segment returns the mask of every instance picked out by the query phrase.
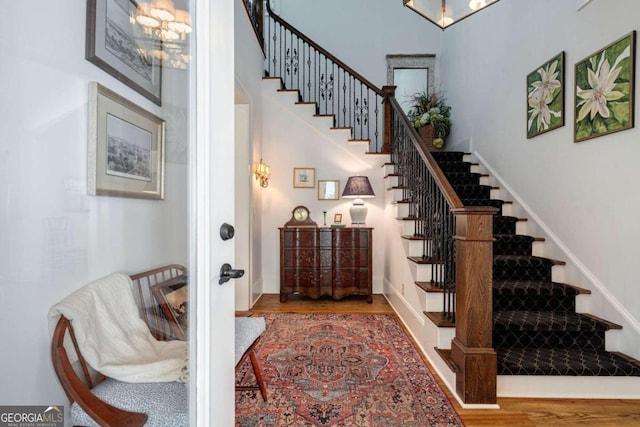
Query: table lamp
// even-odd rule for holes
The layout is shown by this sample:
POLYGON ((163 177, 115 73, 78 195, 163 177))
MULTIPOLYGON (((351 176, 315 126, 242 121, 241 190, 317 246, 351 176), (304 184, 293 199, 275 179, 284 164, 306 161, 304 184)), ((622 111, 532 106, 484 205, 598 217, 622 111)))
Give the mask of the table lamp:
POLYGON ((375 196, 374 192, 367 176, 354 176, 349 177, 341 197, 348 198, 355 198, 352 207, 350 208, 351 224, 365 224, 368 208, 364 205, 363 198, 370 198, 375 196))

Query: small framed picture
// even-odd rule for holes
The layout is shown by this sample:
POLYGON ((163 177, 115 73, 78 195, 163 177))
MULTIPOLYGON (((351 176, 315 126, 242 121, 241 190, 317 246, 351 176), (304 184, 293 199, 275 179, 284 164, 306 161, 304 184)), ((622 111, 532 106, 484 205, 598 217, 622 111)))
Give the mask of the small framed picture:
POLYGON ((334 222, 335 224, 339 224, 342 223, 342 214, 340 213, 336 213, 334 216, 334 222))
POLYGON ((318 200, 339 200, 339 194, 340 184, 339 180, 318 180, 318 200))
POLYGON ((315 168, 293 168, 293 188, 315 188, 315 168))
POLYGON ((164 146, 165 124, 163 120, 96 82, 91 82, 89 98, 88 188, 91 195, 102 195, 154 199, 164 199, 164 146))
POLYGON ((165 316, 168 320, 174 333, 178 339, 185 340, 188 335, 188 285, 184 279, 180 278, 177 278, 152 286, 152 291, 165 316))

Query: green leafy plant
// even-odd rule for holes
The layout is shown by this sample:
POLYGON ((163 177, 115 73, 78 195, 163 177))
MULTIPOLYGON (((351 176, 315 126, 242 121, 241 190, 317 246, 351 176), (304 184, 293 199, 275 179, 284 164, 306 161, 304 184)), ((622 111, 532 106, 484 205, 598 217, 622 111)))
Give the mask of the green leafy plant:
POLYGON ((444 144, 445 138, 450 134, 451 124, 450 117, 451 107, 446 105, 444 97, 438 94, 433 94, 429 95, 426 91, 416 93, 412 97, 412 106, 408 113, 408 116, 415 128, 419 129, 424 126, 429 125, 433 126, 435 131, 435 138, 432 144, 440 149, 444 144))

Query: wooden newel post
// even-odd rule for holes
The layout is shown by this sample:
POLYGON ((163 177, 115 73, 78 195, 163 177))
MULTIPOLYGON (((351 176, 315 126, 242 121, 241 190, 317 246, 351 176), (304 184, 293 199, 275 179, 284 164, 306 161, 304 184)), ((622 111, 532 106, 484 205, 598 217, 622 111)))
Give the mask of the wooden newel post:
POLYGON ((493 215, 497 214, 497 209, 489 207, 466 207, 453 210, 456 220, 456 335, 452 342, 451 357, 457 369, 456 376, 456 391, 463 402, 470 404, 496 404, 497 357, 492 345, 493 320, 492 315, 493 215))
POLYGON ((383 100, 384 106, 383 111, 384 115, 383 136, 383 142, 382 153, 387 154, 391 153, 391 144, 393 132, 392 125, 392 110, 388 101, 387 101, 390 96, 395 96, 395 92, 396 86, 382 86, 383 96, 383 100))

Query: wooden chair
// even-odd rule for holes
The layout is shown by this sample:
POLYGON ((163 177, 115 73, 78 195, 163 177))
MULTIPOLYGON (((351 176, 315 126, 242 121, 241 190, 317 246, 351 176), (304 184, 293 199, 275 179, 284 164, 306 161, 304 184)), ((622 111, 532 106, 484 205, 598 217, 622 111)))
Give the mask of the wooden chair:
POLYGON ((236 385, 236 390, 260 390, 263 399, 267 401, 267 394, 266 389, 255 353, 254 348, 259 341, 261 335, 266 329, 264 317, 236 317, 235 322, 235 352, 236 370, 243 364, 248 356, 258 385, 236 385))
MULTIPOLYGON (((107 377, 93 370, 84 359, 80 351, 70 321, 62 316, 55 327, 52 340, 52 358, 54 369, 71 404, 71 417, 75 425, 94 425, 120 427, 127 426, 177 426, 189 426, 188 411, 188 390, 185 384, 177 382, 169 383, 125 383, 107 377)), ((187 270, 181 265, 170 265, 131 276, 137 300, 141 311, 141 315, 157 339, 164 340, 171 338, 171 329, 155 302, 151 293, 151 287, 159 283, 184 275, 187 270)))

